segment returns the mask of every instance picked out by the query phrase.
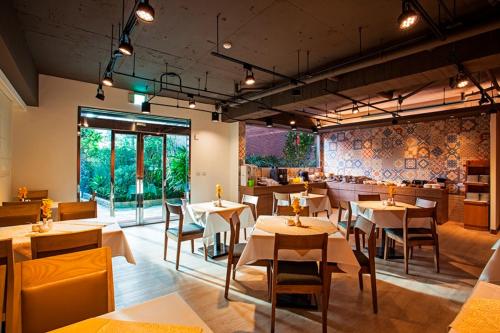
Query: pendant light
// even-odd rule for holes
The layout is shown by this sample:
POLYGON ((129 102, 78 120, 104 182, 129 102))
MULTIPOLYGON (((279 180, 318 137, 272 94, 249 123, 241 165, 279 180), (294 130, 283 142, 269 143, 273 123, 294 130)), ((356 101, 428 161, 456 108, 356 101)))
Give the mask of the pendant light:
POLYGON ((196 102, 193 95, 192 94, 188 94, 189 102, 188 104, 189 108, 193 109, 196 108, 196 102))
POLYGON ((219 114, 218 112, 212 112, 212 122, 218 122, 220 121, 219 114))
POLYGON ((403 0, 402 5, 402 12, 400 16, 398 18, 398 22, 400 30, 408 30, 410 29, 418 23, 419 19, 419 15, 411 8, 410 3, 410 2, 406 0, 403 0))
POLYGON ((318 129, 322 127, 321 122, 321 120, 319 119, 317 119, 316 124, 316 126, 318 129))
POLYGON ((353 102, 352 113, 355 114, 359 113, 359 109, 356 102, 353 102))
POLYGON ((149 23, 153 21, 154 21, 154 17, 155 13, 154 8, 149 4, 149 0, 140 0, 140 2, 136 10, 136 15, 142 22, 149 23))
POLYGON ((248 85, 252 85, 256 83, 255 78, 252 70, 251 69, 247 69, 246 71, 245 84, 248 85))
POLYGON ((272 119, 268 118, 267 120, 266 118, 266 127, 268 128, 272 128, 273 126, 273 124, 272 119))
POLYGON ((291 126, 292 131, 297 131, 297 127, 295 124, 291 126))
POLYGON ((102 85, 103 84, 106 86, 113 86, 113 82, 112 73, 110 72, 106 72, 104 77, 102 81, 102 85))
POLYGON ((457 89, 458 88, 465 88, 469 83, 469 81, 465 74, 461 71, 457 74, 457 75, 455 80, 457 89))
POLYGON ((141 104, 141 112, 144 114, 150 114, 151 112, 151 104, 149 102, 145 101, 141 104))
POLYGON ((118 50, 124 55, 130 56, 133 52, 133 46, 132 46, 130 41, 130 37, 128 34, 124 33, 121 39, 118 50))
POLYGON ((318 128, 315 126, 313 126, 312 129, 312 133, 317 134, 318 134, 318 128))
POLYGON ((293 119, 292 120, 291 119, 289 123, 291 124, 289 125, 295 125, 296 123, 297 122, 293 119))
POLYGON ((105 97, 104 92, 102 86, 102 84, 99 84, 97 90, 96 98, 100 100, 104 101, 105 97))

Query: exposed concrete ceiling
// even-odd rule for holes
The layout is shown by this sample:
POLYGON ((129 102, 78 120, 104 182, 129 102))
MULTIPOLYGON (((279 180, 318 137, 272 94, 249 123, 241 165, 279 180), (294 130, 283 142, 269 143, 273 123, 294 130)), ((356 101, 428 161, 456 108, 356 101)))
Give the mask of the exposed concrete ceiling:
MULTIPOLYGON (((136 56, 135 74, 150 78, 159 78, 168 62, 168 69, 181 74, 184 85, 205 88, 205 76, 208 71, 207 89, 230 95, 234 94, 234 84, 243 80, 244 72, 243 67, 209 55, 216 49, 216 15, 220 13, 220 42, 230 40, 234 46, 229 50, 220 49, 225 54, 291 76, 297 75, 298 70, 303 78, 346 59, 362 56, 393 45, 400 49, 416 44, 436 40, 429 27, 423 20, 416 28, 408 32, 401 32, 395 22, 401 11, 401 0, 357 1, 306 0, 258 0, 250 1, 216 0, 212 1, 150 0, 156 11, 156 18, 153 24, 141 24, 133 31, 132 40, 136 56), (299 65, 297 56, 300 52, 299 65)), ((110 50, 111 24, 115 24, 115 40, 117 35, 117 26, 121 19, 121 2, 114 0, 45 1, 31 0, 14 0, 14 4, 32 56, 40 73, 89 82, 97 82, 98 62, 108 63, 110 50)), ((454 75, 455 71, 449 60, 410 75, 405 72, 409 63, 393 61, 391 65, 380 65, 378 72, 387 75, 391 72, 392 77, 383 79, 377 76, 369 82, 375 72, 370 68, 349 72, 301 87, 302 94, 291 101, 276 103, 280 98, 279 93, 270 95, 271 103, 248 103, 243 106, 231 108, 226 119, 260 119, 272 115, 275 121, 286 123, 292 114, 300 115, 304 109, 318 119, 339 118, 334 112, 326 112, 349 104, 350 100, 330 94, 307 95, 307 90, 326 84, 332 85, 336 91, 353 98, 374 102, 382 92, 393 91, 395 95, 410 91, 422 84, 434 82, 429 88, 435 89, 447 86, 449 76, 454 75), (344 81, 354 82, 358 82, 353 86, 343 86, 344 81)), ((496 1, 478 0, 451 1, 421 0, 421 4, 444 31, 467 30, 479 22, 484 24, 499 17, 500 4, 496 1), (439 9, 438 2, 444 3, 456 16, 451 18, 443 8, 439 9)), ((153 90, 151 82, 115 75, 115 85, 121 88, 135 90, 153 90)), ((257 86, 264 88, 283 83, 267 74, 256 72, 257 86)), ((115 69, 119 72, 132 73, 133 61, 129 56, 120 61, 115 69)), ((473 69, 475 73, 500 66, 494 57, 494 63, 481 62, 473 69)), ((130 13, 134 1, 126 0, 125 16, 130 13)), ((490 53, 476 52, 485 59, 496 53, 490 49, 490 53)), ((299 125, 308 126, 314 122, 306 117, 299 125)), ((467 61, 475 61, 474 56, 470 56, 467 61)), ((483 74, 482 81, 488 79, 483 74)), ((251 92, 244 95, 251 97, 251 92)), ((289 90, 282 95, 290 94, 289 90)))

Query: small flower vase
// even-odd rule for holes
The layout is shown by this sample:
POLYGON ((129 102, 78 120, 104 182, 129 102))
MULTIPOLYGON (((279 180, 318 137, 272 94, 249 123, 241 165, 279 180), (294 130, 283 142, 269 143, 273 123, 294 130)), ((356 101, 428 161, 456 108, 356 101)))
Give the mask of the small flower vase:
POLYGON ((297 227, 301 227, 300 217, 299 214, 296 214, 294 218, 295 220, 294 219, 295 224, 297 227))
POLYGON ((222 207, 222 204, 220 196, 218 199, 217 205, 218 203, 218 207, 222 207))

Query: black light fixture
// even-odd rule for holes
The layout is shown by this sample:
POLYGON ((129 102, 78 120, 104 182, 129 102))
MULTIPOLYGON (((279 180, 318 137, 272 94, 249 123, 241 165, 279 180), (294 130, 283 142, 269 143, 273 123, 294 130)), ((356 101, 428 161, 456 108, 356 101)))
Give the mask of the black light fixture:
POLYGON ((266 118, 266 127, 268 128, 272 128, 273 126, 273 124, 272 119, 268 118, 267 120, 266 118))
POLYGON ((297 130, 297 126, 295 124, 291 126, 292 131, 296 131, 297 130))
POLYGON ((148 101, 144 101, 141 105, 141 112, 145 114, 150 114, 151 112, 151 105, 148 101))
POLYGON ((244 81, 246 85, 252 85, 256 83, 255 78, 253 72, 252 67, 247 65, 244 65, 244 68, 246 71, 245 81, 244 81))
POLYGON ((419 20, 419 16, 418 13, 411 8, 410 1, 406 0, 402 0, 402 12, 400 16, 398 18, 398 22, 400 30, 408 30, 410 29, 417 24, 419 20))
POLYGON ((316 121, 316 126, 318 129, 322 127, 321 121, 322 120, 318 119, 316 121))
POLYGON ((393 117, 391 121, 392 125, 397 125, 398 123, 398 118, 397 120, 396 115, 393 114, 393 117))
POLYGON ((150 23, 150 22, 154 21, 154 17, 155 13, 154 8, 149 4, 149 0, 140 0, 136 10, 136 16, 142 21, 146 23, 150 23))
POLYGON ((126 56, 132 55, 133 51, 133 47, 130 41, 130 37, 128 33, 124 33, 122 36, 119 46, 118 50, 124 55, 128 55, 126 56))
POLYGON ((457 75, 455 80, 457 89, 458 88, 465 88, 469 83, 469 81, 467 77, 463 72, 464 71, 459 71, 457 75))
POLYGON ((489 103, 489 100, 485 94, 487 93, 483 92, 481 93, 481 97, 479 101, 479 105, 481 106, 481 105, 489 103))
POLYGON ((196 102, 194 96, 192 94, 188 94, 189 102, 188 104, 189 108, 193 109, 196 108, 196 102))
POLYGON ((353 114, 355 114, 359 113, 359 109, 356 102, 353 102, 352 111, 353 114))
POLYGON ((296 123, 295 119, 291 119, 293 120, 290 120, 289 124, 290 122, 290 125, 295 125, 296 123))
POLYGON ((318 132, 318 128, 315 126, 313 126, 312 129, 312 133, 317 134, 318 132))
POLYGON ((218 122, 220 121, 219 114, 218 112, 212 112, 212 122, 218 122))
POLYGON ((106 72, 104 77, 102 81, 102 85, 103 84, 106 86, 113 86, 113 82, 112 73, 110 72, 106 72))
POLYGON ((99 84, 97 90, 96 98, 100 100, 104 101, 105 97, 104 92, 102 86, 102 84, 99 84))

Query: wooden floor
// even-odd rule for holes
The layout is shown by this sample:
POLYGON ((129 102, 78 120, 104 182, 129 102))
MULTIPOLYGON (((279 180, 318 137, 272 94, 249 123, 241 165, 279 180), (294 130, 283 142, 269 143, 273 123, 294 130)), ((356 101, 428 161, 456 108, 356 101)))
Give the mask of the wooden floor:
MULTIPOLYGON (((414 258, 410 263, 410 275, 404 274, 401 260, 391 261, 377 260, 377 283, 379 299, 379 312, 376 316, 372 312, 369 279, 365 276, 365 289, 362 293, 358 288, 357 278, 341 274, 334 275, 328 316, 329 332, 447 332, 447 327, 459 310, 461 305, 470 293, 481 271, 491 254, 491 246, 499 237, 486 232, 466 230, 459 223, 449 222, 439 227, 441 250, 441 274, 436 274, 433 270, 432 253, 430 249, 415 249, 414 258)), ((163 261, 163 224, 124 229, 137 261, 137 266, 127 264, 123 258, 114 258, 115 295, 117 308, 122 308, 173 292, 178 292, 186 301, 215 332, 268 332, 270 325, 270 304, 266 302, 266 283, 264 270, 254 267, 244 268, 237 273, 237 282, 232 284, 229 302, 223 298, 223 288, 225 280, 225 260, 205 262, 200 254, 191 254, 189 242, 184 243, 179 272, 175 270, 175 242, 169 241, 168 262, 163 261)), ((321 313, 311 311, 278 309, 276 332, 321 332, 321 313)))

